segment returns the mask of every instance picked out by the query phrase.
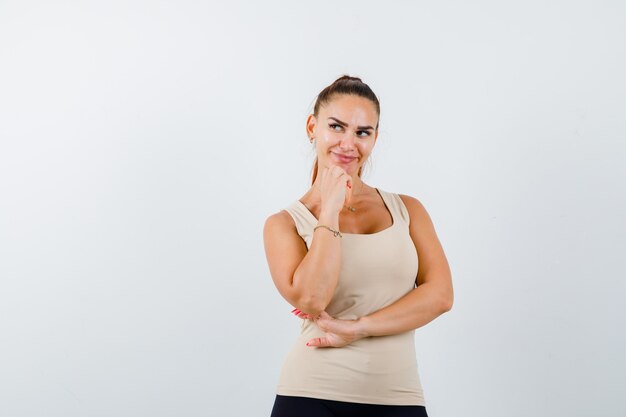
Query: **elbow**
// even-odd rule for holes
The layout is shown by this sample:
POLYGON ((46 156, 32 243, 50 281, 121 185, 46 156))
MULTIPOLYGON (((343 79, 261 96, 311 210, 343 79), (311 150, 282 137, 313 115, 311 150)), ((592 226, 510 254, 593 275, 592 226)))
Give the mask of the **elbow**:
POLYGON ((454 302, 454 293, 451 281, 451 276, 449 279, 449 284, 442 289, 440 300, 441 300, 440 305, 443 313, 447 312, 451 310, 454 302))
POLYGON ((443 314, 444 313, 449 312, 452 308, 453 302, 451 299, 447 299, 442 302, 442 304, 441 309, 443 314))
MULTIPOLYGON (((332 294, 327 294, 318 290, 317 291, 306 288, 296 288, 294 284, 294 296, 293 298, 295 302, 294 306, 306 313, 315 317, 319 316, 321 312, 325 310, 330 301, 332 294)), ((294 283, 301 281, 294 276, 294 283)))
POLYGON ((442 313, 445 313, 451 310, 453 305, 454 300, 452 299, 454 298, 452 294, 448 295, 450 296, 445 296, 441 298, 440 304, 440 308, 442 313))
POLYGON ((329 303, 319 297, 314 295, 309 295, 300 299, 298 303, 300 310, 306 313, 315 317, 320 316, 321 312, 325 310, 328 304, 329 303))

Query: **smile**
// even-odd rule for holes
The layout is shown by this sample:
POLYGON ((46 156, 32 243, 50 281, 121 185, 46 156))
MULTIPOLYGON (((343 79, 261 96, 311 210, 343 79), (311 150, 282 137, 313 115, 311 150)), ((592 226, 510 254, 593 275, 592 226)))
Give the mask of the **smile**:
POLYGON ((341 162, 342 163, 349 163, 358 158, 355 156, 348 156, 339 154, 332 152, 331 153, 337 161, 341 162))

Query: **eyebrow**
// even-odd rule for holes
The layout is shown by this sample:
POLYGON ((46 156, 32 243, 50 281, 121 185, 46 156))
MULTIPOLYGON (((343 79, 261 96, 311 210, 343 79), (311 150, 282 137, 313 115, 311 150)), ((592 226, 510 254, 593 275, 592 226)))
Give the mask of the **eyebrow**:
MULTIPOLYGON (((331 119, 335 121, 339 124, 343 126, 343 127, 347 127, 348 125, 348 124, 336 118, 332 117, 328 117, 328 119, 331 119)), ((374 128, 370 126, 358 126, 357 129, 360 130, 374 130, 374 128)))

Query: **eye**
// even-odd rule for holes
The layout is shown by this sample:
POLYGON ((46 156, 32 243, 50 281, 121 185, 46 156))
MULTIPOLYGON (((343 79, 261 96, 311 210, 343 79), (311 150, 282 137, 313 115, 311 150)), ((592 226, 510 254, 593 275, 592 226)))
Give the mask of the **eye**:
POLYGON ((341 129, 341 125, 333 123, 334 124, 329 124, 329 126, 331 129, 332 130, 339 131, 341 129), (335 128, 337 128, 338 126, 339 130, 335 128))
POLYGON ((357 131, 357 135, 360 137, 366 137, 370 135, 369 131, 363 130, 359 130, 361 131, 357 131), (361 133, 364 133, 364 135, 361 135, 361 133))

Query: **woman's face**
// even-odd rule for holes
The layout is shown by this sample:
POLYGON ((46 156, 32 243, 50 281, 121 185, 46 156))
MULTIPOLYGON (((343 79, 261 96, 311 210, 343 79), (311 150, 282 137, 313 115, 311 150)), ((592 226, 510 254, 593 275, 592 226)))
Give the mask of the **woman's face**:
POLYGON ((310 115, 307 121, 307 132, 309 136, 315 138, 316 153, 318 158, 319 169, 336 165, 344 169, 349 175, 356 176, 359 170, 363 165, 372 151, 377 137, 377 129, 378 117, 375 106, 370 100, 359 96, 342 94, 332 97, 330 102, 320 108, 317 117, 310 115))

